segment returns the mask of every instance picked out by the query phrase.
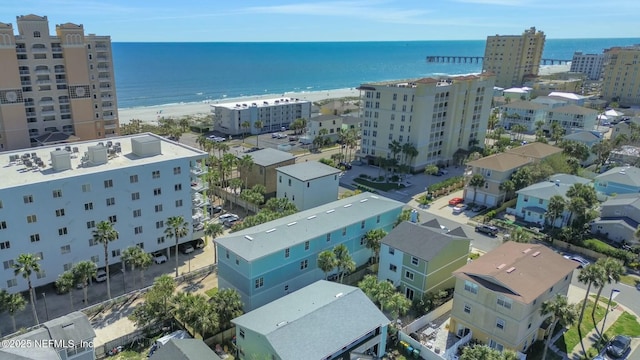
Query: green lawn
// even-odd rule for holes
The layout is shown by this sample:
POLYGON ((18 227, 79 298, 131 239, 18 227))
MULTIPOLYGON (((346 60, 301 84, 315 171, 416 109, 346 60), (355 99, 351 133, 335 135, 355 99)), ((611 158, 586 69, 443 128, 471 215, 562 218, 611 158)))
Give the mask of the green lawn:
POLYGON ((640 284, 640 277, 635 275, 623 275, 620 280, 621 283, 631 286, 635 287, 639 282, 640 284))
MULTIPOLYGON (((607 296, 605 296, 601 295, 599 299, 600 305, 605 307, 605 309, 607 305, 609 300, 607 296)), ((612 300, 610 304, 610 307, 613 308, 617 307, 617 303, 616 302, 612 300)), ((588 296, 592 299, 591 300, 595 301, 596 296, 595 294, 591 294, 588 296)))
POLYGON ((205 293, 210 298, 214 297, 217 292, 218 292, 218 288, 211 288, 213 289, 206 290, 205 293))
MULTIPOLYGON (((640 324, 634 316, 626 312, 624 312, 605 332, 604 339, 610 339, 618 335, 627 335, 632 337, 636 337, 640 336, 640 324)), ((599 349, 593 347, 587 351, 587 358, 593 358, 599 353, 599 349)), ((600 344, 600 348, 604 345, 604 341, 600 344)))
MULTIPOLYGON (((544 351, 545 343, 544 341, 537 341, 527 350, 527 360, 541 360, 544 351)), ((547 352, 546 360, 562 360, 563 358, 554 352, 550 348, 547 352)))
POLYGON ((600 240, 593 238, 585 240, 584 241, 585 245, 591 245, 587 247, 596 250, 597 252, 604 253, 605 251, 609 251, 616 250, 614 247, 600 240))
POLYGON ((396 183, 381 183, 369 181, 361 178, 355 178, 354 181, 355 182, 362 185, 379 190, 384 191, 388 191, 403 188, 400 186, 396 183))
MULTIPOLYGON (((571 353, 574 347, 580 343, 580 339, 578 333, 577 324, 567 330, 555 343, 558 349, 566 353, 571 353)), ((582 335, 586 336, 590 331, 594 329, 594 323, 591 317, 591 312, 595 303, 589 301, 586 307, 581 326, 582 335)), ((602 306, 598 306, 595 315, 596 324, 603 318, 606 309, 602 306)))

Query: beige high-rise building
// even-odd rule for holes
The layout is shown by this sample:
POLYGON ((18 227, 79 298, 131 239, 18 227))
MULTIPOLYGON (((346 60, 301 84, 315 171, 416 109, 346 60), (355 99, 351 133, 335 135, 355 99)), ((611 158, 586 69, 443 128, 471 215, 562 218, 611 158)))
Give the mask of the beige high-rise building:
POLYGON ((603 78, 601 94, 604 98, 610 101, 615 101, 622 105, 636 105, 640 104, 640 45, 636 45, 625 47, 616 47, 605 50, 605 57, 602 76, 603 78))
POLYGON ((0 22, 0 106, 0 151, 25 148, 36 146, 116 136, 118 131, 118 115, 110 36, 85 35, 83 26, 70 23, 56 25, 56 35, 50 35, 47 16, 26 15, 17 17, 18 35, 14 35, 13 25, 0 22))
POLYGON ((458 150, 468 150, 475 145, 483 146, 484 142, 491 104, 495 77, 491 73, 486 74, 440 78, 428 78, 410 80, 362 84, 359 88, 362 92, 361 99, 362 134, 361 147, 358 157, 373 164, 377 157, 396 158, 399 165, 407 164, 414 171, 423 169, 428 165, 447 165, 454 164, 458 150), (415 154, 397 149, 397 145, 404 149, 406 144, 410 144, 416 150, 415 154))
POLYGON ((529 29, 524 31, 522 35, 502 35, 488 36, 487 38, 483 64, 483 72, 493 72, 496 77, 496 86, 507 88, 521 86, 523 81, 524 76, 538 74, 544 46, 545 36, 542 31, 536 31, 535 26, 529 29))

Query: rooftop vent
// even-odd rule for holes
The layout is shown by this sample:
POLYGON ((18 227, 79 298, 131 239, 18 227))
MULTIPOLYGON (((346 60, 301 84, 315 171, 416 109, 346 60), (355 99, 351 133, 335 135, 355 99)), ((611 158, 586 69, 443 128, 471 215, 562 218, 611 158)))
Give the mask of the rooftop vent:
POLYGON ((243 236, 245 237, 245 239, 252 241, 253 241, 253 238, 251 236, 247 235, 243 236))
POLYGON ((306 219, 309 220, 316 218, 316 215, 311 215, 313 216, 310 216, 306 219))
POLYGON ((69 152, 62 150, 50 151, 52 166, 55 171, 60 171, 67 170, 71 169, 71 155, 69 152))
POLYGON ((292 226, 298 223, 294 221, 295 222, 288 223, 287 226, 292 226))
POLYGON ((266 233, 270 233, 276 231, 276 229, 274 228, 267 230, 266 233))
POLYGON ((347 208, 352 206, 352 204, 348 204, 343 206, 345 208, 347 208))
POLYGON ((335 212, 335 209, 331 209, 331 210, 326 211, 327 214, 335 212))
POLYGON ((359 201, 362 203, 363 203, 369 200, 367 199, 363 199, 359 201))
POLYGON ((514 267, 512 267, 508 269, 507 270, 506 272, 508 273, 512 273, 516 268, 514 267))
POLYGON ((524 252, 522 253, 526 254, 532 250, 531 248, 528 248, 522 251, 524 252))
POLYGON ((342 291, 341 293, 336 294, 335 297, 338 298, 342 297, 343 295, 342 291))
POLYGON ((289 322, 286 321, 281 321, 283 322, 279 322, 278 324, 275 325, 278 327, 285 325, 289 322))
POLYGON ((535 257, 539 256, 541 252, 539 251, 537 251, 531 255, 534 257, 535 257))
POLYGON ((501 264, 498 266, 497 265, 497 269, 501 269, 507 265, 504 263, 503 263, 501 264))
POLYGON ((87 159, 92 165, 96 165, 103 164, 107 163, 107 154, 108 148, 101 143, 97 145, 88 147, 88 151, 87 153, 88 157, 87 159))
POLYGON ((131 138, 132 153, 140 157, 146 157, 153 156, 161 154, 161 141, 159 138, 149 135, 145 135, 137 137, 131 138))

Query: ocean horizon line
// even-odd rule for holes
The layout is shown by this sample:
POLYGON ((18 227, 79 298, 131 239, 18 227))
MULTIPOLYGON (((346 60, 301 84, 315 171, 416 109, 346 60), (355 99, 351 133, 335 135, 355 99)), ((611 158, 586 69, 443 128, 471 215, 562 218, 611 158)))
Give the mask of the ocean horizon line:
MULTIPOLYGON (((449 40, 443 39, 421 40, 350 40, 304 41, 112 41, 112 43, 119 44, 180 44, 184 43, 201 44, 297 44, 295 43, 304 44, 341 43, 377 43, 424 42, 454 42, 477 41, 486 41, 486 37, 481 39, 455 39, 449 40)), ((636 39, 640 40, 640 38, 636 37, 590 37, 588 38, 546 38, 546 41, 553 40, 623 40, 636 39)))

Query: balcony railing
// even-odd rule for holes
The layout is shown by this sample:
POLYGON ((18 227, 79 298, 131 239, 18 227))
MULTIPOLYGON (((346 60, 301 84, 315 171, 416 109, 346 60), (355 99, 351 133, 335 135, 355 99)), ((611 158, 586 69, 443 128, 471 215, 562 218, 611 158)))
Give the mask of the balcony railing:
POLYGON ((103 115, 103 120, 114 120, 117 118, 113 115, 103 115))
POLYGON ((194 191, 199 192, 208 189, 208 185, 204 182, 192 182, 191 185, 191 189, 194 191))
POLYGON ((118 128, 116 124, 105 124, 104 126, 105 130, 110 130, 118 128))
POLYGON ((203 168, 197 167, 193 167, 189 170, 191 170, 191 174, 197 176, 201 175, 205 173, 205 170, 203 168))
POLYGON ((42 74, 47 75, 51 72, 50 71, 49 69, 37 69, 36 71, 35 69, 35 74, 42 74))

